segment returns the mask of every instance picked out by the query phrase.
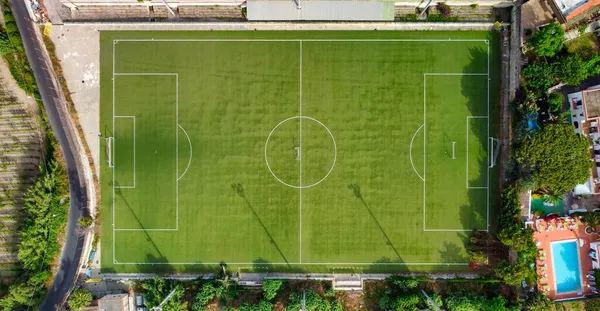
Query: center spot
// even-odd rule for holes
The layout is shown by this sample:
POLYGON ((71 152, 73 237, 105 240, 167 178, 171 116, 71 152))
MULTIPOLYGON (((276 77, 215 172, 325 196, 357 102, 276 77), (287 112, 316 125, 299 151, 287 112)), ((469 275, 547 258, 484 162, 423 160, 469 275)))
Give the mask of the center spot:
POLYGON ((328 128, 321 122, 313 118, 305 116, 295 116, 282 121, 274 127, 268 136, 265 145, 265 161, 270 172, 276 180, 287 186, 295 188, 309 188, 317 185, 325 180, 332 171, 335 165, 337 152, 334 136, 328 128))

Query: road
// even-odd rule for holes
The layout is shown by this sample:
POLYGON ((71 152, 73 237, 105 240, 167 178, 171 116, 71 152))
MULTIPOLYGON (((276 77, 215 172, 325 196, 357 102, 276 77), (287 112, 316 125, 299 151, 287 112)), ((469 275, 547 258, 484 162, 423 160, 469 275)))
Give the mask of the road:
POLYGON ((76 279, 78 271, 79 262, 84 242, 84 236, 77 231, 77 219, 83 215, 88 215, 87 205, 86 184, 80 169, 81 164, 77 153, 74 128, 70 128, 66 109, 61 109, 61 98, 52 81, 52 72, 49 72, 40 43, 33 27, 38 27, 31 22, 25 0, 10 0, 14 15, 23 40, 23 44, 31 67, 33 71, 50 124, 64 156, 69 181, 70 197, 69 217, 66 229, 66 239, 62 251, 59 268, 48 294, 40 307, 40 310, 55 310, 59 308, 76 279))

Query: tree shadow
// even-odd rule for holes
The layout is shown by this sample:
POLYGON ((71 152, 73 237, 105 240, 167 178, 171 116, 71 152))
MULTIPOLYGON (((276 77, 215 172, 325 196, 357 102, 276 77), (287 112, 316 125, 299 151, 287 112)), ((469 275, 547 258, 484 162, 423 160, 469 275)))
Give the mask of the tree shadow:
POLYGON ((389 237, 377 219, 372 212, 369 206, 365 200, 361 192, 360 186, 357 184, 348 184, 348 187, 352 192, 355 197, 360 200, 363 205, 371 217, 378 227, 386 241, 386 245, 387 245, 393 250, 399 260, 401 257, 399 253, 389 237))
POLYGON ((256 212, 246 195, 243 187, 241 183, 235 183, 231 185, 231 186, 238 196, 239 196, 243 199, 247 206, 254 216, 255 218, 261 226, 268 237, 270 242, 276 249, 279 253, 282 258, 286 263, 289 267, 289 262, 281 249, 269 231, 264 223, 256 212))
MULTIPOLYGON (((464 229, 471 229, 488 230, 489 213, 492 206, 489 195, 485 192, 495 189, 493 179, 491 175, 492 171, 489 167, 490 163, 490 159, 496 147, 492 147, 488 135, 488 130, 490 136, 495 136, 492 130, 494 126, 494 111, 493 107, 498 106, 490 96, 494 87, 492 83, 496 79, 494 66, 489 66, 490 71, 488 76, 483 76, 463 75, 461 82, 461 93, 466 99, 466 105, 472 116, 488 116, 488 122, 474 121, 470 126, 469 140, 470 144, 477 143, 484 147, 488 155, 479 158, 469 157, 470 162, 476 160, 478 168, 480 168, 478 176, 467 176, 468 181, 470 186, 481 187, 488 187, 489 189, 468 189, 468 199, 470 204, 471 214, 469 216, 469 207, 465 206, 461 207, 460 218, 464 229), (481 82, 473 83, 481 79, 489 79, 489 81, 485 81, 487 87, 489 83, 489 89, 486 93, 482 94, 481 87, 477 87, 481 82), (483 224, 483 226, 475 228, 475 224, 483 224), (485 216, 478 211, 485 211, 485 216), (481 207, 481 204, 486 204, 485 208, 481 207), (486 197, 482 203, 482 196, 486 197)), ((463 73, 482 73, 482 67, 486 68, 488 63, 493 57, 488 58, 488 51, 481 47, 469 48, 470 63, 463 69, 463 73)), ((490 45, 494 44, 495 40, 490 40, 490 45)), ((480 119, 469 119, 472 120, 482 120, 480 119)))
MULTIPOLYGON (((489 230, 493 229, 495 206, 499 205, 500 196, 489 196, 490 193, 499 193, 496 169, 489 168, 491 155, 496 156, 494 166, 502 168, 503 164, 499 162, 500 154, 494 155, 494 149, 502 149, 497 145, 492 146, 488 136, 497 137, 497 129, 500 124, 496 122, 498 114, 496 111, 499 104, 498 96, 499 90, 496 86, 499 76, 499 72, 495 59, 497 46, 499 42, 493 34, 489 42, 489 60, 487 51, 482 48, 473 48, 469 50, 470 63, 463 69, 463 73, 481 73, 485 65, 489 71, 487 76, 482 76, 488 79, 489 90, 483 99, 480 88, 475 87, 473 82, 478 76, 463 75, 461 83, 461 93, 467 100, 466 105, 471 115, 476 116, 488 115, 489 128, 480 128, 469 133, 469 144, 477 142, 486 148, 488 156, 477 158, 477 164, 481 169, 478 176, 467 176, 470 185, 477 186, 486 185, 489 189, 469 189, 467 194, 469 204, 460 207, 460 221, 463 228, 473 230, 471 233, 460 234, 468 250, 480 252, 486 257, 487 264, 494 263, 506 254, 506 249, 489 230), (485 209, 480 204, 486 204, 485 209), (486 199, 481 201, 483 195, 486 199)), ((447 253, 453 250, 445 245, 445 249, 439 253, 447 253)), ((470 157, 468 161, 473 161, 475 157, 470 157)), ((465 258, 466 262, 472 258, 465 258)))
MULTIPOLYGON (((469 261, 468 257, 464 255, 463 251, 465 248, 465 246, 460 246, 452 242, 444 241, 442 248, 439 250, 440 258, 442 263, 464 263, 469 261)), ((467 237, 463 234, 459 234, 459 235, 463 239, 467 237)))

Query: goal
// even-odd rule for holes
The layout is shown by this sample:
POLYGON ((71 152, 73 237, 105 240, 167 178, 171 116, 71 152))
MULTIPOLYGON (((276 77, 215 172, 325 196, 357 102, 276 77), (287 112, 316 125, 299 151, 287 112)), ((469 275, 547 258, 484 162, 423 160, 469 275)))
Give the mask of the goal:
POLYGON ((490 150, 492 151, 490 155, 489 168, 494 168, 497 163, 497 158, 499 154, 500 148, 500 144, 499 140, 493 137, 489 137, 490 150))
POLYGON ((114 166, 112 158, 112 149, 113 137, 108 137, 106 138, 105 139, 106 144, 105 152, 106 150, 106 155, 107 163, 110 168, 113 168, 114 166))

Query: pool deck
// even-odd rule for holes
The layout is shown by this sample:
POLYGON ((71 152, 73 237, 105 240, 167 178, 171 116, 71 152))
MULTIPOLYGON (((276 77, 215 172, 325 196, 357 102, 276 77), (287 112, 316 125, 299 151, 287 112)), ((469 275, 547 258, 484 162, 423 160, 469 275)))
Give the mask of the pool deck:
POLYGON ((597 233, 585 234, 585 225, 576 217, 562 217, 552 220, 546 221, 542 218, 535 218, 532 225, 535 231, 534 236, 540 255, 541 260, 537 260, 536 264, 536 268, 538 275, 538 288, 540 292, 544 292, 553 300, 573 299, 593 294, 593 292, 588 285, 590 281, 586 276, 592 269, 592 260, 588 254, 590 251, 590 243, 595 241, 599 238, 597 233), (552 252, 551 243, 570 240, 576 241, 578 246, 581 272, 581 277, 583 288, 577 292, 556 294, 556 286, 554 276, 554 269, 552 261, 552 252))

